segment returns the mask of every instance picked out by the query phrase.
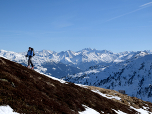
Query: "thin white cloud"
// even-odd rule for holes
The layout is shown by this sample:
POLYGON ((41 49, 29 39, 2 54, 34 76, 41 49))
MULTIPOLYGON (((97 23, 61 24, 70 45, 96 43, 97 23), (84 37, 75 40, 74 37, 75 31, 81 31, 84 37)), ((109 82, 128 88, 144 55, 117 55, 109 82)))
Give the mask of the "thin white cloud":
POLYGON ((147 6, 152 5, 152 2, 151 2, 144 4, 139 7, 143 7, 147 6))
POLYGON ((106 22, 109 21, 119 18, 124 16, 135 12, 148 7, 152 5, 152 2, 147 3, 142 5, 138 7, 141 7, 137 9, 127 13, 114 17, 106 21, 106 22))
POLYGON ((133 11, 120 15, 115 17, 108 20, 106 21, 110 21, 121 17, 135 12, 140 10, 144 8, 140 8, 138 9, 137 9, 133 11))

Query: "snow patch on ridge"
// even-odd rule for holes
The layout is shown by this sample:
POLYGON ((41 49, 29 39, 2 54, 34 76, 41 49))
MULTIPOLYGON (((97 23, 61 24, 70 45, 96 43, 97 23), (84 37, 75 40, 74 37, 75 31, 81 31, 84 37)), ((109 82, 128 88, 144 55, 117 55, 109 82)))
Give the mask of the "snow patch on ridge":
POLYGON ((82 112, 79 112, 79 114, 100 114, 100 113, 91 108, 90 108, 85 105, 82 106, 84 106, 86 110, 82 112))
POLYGON ((13 112, 13 109, 8 105, 6 106, 0 106, 0 114, 20 114, 16 112, 13 112))

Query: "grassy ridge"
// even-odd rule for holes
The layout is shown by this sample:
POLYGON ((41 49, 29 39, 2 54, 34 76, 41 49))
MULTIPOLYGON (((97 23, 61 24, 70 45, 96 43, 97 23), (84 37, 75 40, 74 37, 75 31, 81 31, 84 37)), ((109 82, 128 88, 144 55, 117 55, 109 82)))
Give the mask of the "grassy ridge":
POLYGON ((72 83, 61 83, 57 81, 47 77, 44 75, 40 74, 33 70, 31 70, 17 63, 7 60, 3 58, 0 58, 0 105, 7 105, 11 106, 14 110, 15 111, 19 113, 34 114, 78 114, 78 112, 86 110, 84 109, 86 108, 82 105, 85 105, 101 113, 101 111, 106 113, 115 114, 115 111, 112 109, 119 110, 120 110, 126 113, 133 114, 137 112, 128 106, 124 104, 108 99, 97 94, 88 89, 80 87, 72 83))

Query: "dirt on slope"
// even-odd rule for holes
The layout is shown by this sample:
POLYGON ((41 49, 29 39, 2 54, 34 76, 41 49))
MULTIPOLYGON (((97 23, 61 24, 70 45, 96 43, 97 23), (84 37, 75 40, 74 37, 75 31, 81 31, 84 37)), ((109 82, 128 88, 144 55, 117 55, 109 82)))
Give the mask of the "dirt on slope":
POLYGON ((85 109, 84 105, 85 105, 101 113, 103 112, 107 114, 107 113, 111 114, 115 114, 117 113, 113 110, 119 110, 128 114, 135 114, 136 110, 130 109, 130 107, 125 104, 105 98, 98 94, 93 92, 89 89, 85 88, 83 88, 72 83, 61 83, 58 81, 52 79, 33 70, 27 68, 19 64, 0 57, 0 105, 8 105, 12 107, 15 112, 27 114, 78 114, 78 112, 86 110, 85 109))
POLYGON ((126 94, 122 94, 117 91, 108 89, 101 88, 92 86, 87 86, 85 87, 91 90, 96 90, 100 91, 100 92, 105 94, 106 96, 110 98, 110 97, 115 96, 119 97, 120 98, 122 99, 120 100, 113 98, 112 99, 113 101, 121 103, 125 105, 135 107, 133 108, 140 109, 140 108, 144 109, 144 107, 147 107, 147 110, 150 112, 152 112, 152 103, 147 101, 144 101, 135 97, 131 97, 126 94))

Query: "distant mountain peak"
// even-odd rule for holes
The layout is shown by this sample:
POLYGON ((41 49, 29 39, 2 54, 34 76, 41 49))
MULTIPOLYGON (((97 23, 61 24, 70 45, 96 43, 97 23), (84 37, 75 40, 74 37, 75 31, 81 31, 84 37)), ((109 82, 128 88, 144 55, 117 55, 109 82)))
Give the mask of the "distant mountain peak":
POLYGON ((148 53, 143 51, 139 51, 136 55, 135 57, 137 58, 138 57, 142 57, 146 55, 148 55, 148 53))

